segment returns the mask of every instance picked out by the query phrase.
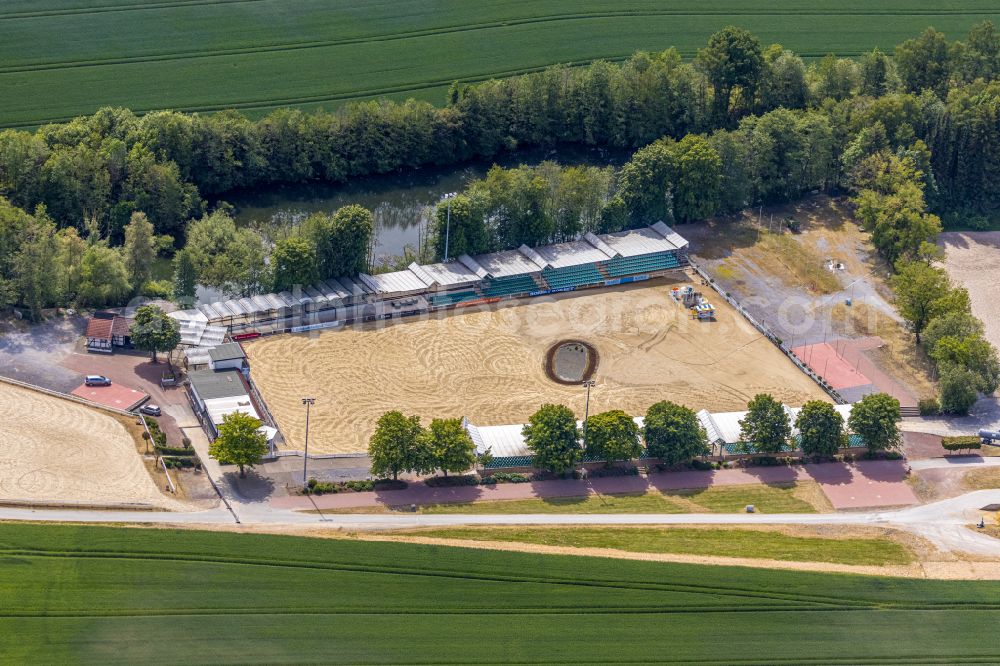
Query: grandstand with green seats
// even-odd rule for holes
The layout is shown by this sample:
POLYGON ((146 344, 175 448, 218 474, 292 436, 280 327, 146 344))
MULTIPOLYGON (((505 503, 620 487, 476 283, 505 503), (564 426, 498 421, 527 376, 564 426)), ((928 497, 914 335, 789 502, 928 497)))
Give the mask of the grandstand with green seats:
POLYGON ((274 329, 304 330, 310 327, 394 318, 422 312, 593 287, 607 286, 648 279, 687 266, 688 241, 660 221, 650 227, 600 235, 589 233, 577 240, 533 248, 523 245, 517 249, 472 256, 464 254, 455 259, 426 265, 414 263, 402 271, 330 279, 300 289, 201 305, 196 309, 171 314, 187 327, 219 325, 243 331, 262 325, 297 319, 305 323, 286 327, 275 323, 274 329))

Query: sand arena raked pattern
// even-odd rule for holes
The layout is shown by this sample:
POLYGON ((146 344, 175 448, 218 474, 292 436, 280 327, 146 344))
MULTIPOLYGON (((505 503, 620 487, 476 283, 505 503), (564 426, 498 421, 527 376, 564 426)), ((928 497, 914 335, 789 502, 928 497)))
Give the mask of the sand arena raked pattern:
POLYGON ((121 503, 144 503, 169 508, 176 504, 157 489, 137 453, 134 440, 125 427, 112 416, 82 404, 0 382, 0 501, 7 500, 108 504, 121 503))
POLYGON ((641 415, 652 403, 665 399, 715 411, 742 410, 754 393, 767 392, 792 405, 826 395, 729 306, 708 294, 717 308, 717 322, 694 322, 667 294, 674 283, 660 280, 639 286, 586 291, 508 302, 505 306, 453 312, 445 315, 316 332, 268 337, 245 343, 253 376, 286 439, 285 448, 302 449, 304 442, 305 412, 300 398, 311 395, 317 399, 310 419, 310 452, 363 452, 378 416, 394 408, 423 418, 467 416, 475 424, 521 423, 545 402, 564 403, 582 417, 585 397, 582 387, 558 385, 545 376, 544 357, 551 344, 567 338, 585 340, 596 348, 601 358, 591 399, 591 413, 615 408, 641 415))

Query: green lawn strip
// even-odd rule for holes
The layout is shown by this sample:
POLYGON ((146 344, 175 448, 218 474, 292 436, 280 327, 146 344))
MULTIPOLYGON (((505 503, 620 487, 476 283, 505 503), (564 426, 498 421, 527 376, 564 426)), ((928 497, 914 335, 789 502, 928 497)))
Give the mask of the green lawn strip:
POLYGON ((875 565, 906 564, 914 560, 913 554, 902 545, 889 539, 867 538, 831 538, 792 536, 778 532, 732 528, 722 529, 639 527, 471 527, 418 530, 401 533, 415 536, 486 541, 505 541, 579 548, 605 548, 644 553, 669 553, 793 561, 824 562, 854 565, 875 565))
MULTIPOLYGON (((794 496, 795 484, 781 484, 763 485, 752 484, 733 486, 719 486, 703 489, 681 490, 662 493, 654 491, 643 494, 606 494, 555 498, 447 503, 418 506, 418 513, 447 514, 466 513, 470 514, 573 513, 606 513, 610 514, 631 513, 679 513, 700 512, 727 513, 744 511, 746 506, 752 503, 757 511, 771 513, 812 513, 817 510, 809 503, 794 496)), ((363 507, 356 512, 366 512, 363 507)), ((382 511, 380 507, 371 511, 382 511)))
POLYGON ((247 663, 574 663, 644 663, 697 662, 702 664, 881 663, 974 663, 1000 660, 997 642, 983 639, 1000 623, 1000 583, 899 579, 543 555, 408 544, 218 532, 0 523, 0 654, 5 663, 247 663), (669 646, 649 639, 653 636, 669 637, 669 646))

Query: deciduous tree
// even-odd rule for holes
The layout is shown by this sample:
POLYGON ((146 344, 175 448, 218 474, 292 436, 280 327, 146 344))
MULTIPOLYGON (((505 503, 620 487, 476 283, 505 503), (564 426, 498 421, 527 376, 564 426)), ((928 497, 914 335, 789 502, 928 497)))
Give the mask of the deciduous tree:
POLYGON ((645 440, 647 450, 651 456, 658 458, 666 465, 675 465, 688 462, 709 452, 707 436, 694 411, 684 406, 668 401, 661 401, 650 406, 646 412, 642 434, 645 440))
POLYGON ((224 415, 223 422, 218 428, 219 436, 209 445, 209 455, 222 464, 233 464, 238 466, 240 477, 246 478, 246 467, 252 468, 261 462, 268 449, 266 436, 260 431, 261 421, 243 412, 237 411, 224 415))
POLYGON ((587 455, 603 459, 609 468, 615 461, 626 461, 640 457, 643 448, 639 436, 639 428, 631 416, 620 410, 612 410, 591 416, 586 420, 585 442, 587 455))
POLYGON ((152 355, 152 363, 157 363, 157 352, 171 352, 180 342, 180 334, 179 323, 173 318, 168 316, 160 307, 153 305, 144 305, 137 309, 130 332, 133 345, 140 350, 150 351, 152 355))
POLYGON ((898 425, 900 418, 900 405, 897 399, 885 393, 875 393, 864 396, 860 401, 853 404, 851 413, 848 419, 848 425, 851 431, 860 436, 871 453, 896 449, 901 445, 901 437, 898 425))
POLYGON ((371 461, 371 473, 376 476, 391 475, 395 481, 400 472, 423 471, 427 456, 421 446, 425 441, 422 437, 424 431, 420 423, 419 415, 407 417, 398 411, 388 411, 377 420, 376 428, 369 441, 368 454, 371 461))
POLYGON ((820 400, 813 400, 805 403, 798 414, 795 424, 800 434, 800 446, 803 453, 810 456, 833 456, 848 443, 844 427, 844 419, 834 408, 831 403, 820 400))
POLYGON ((751 447, 753 452, 760 453, 780 453, 787 444, 791 435, 791 427, 789 418, 781 403, 768 394, 757 394, 748 404, 748 413, 739 423, 741 428, 741 442, 745 445, 751 447))
POLYGON ((564 474, 573 469, 580 460, 582 454, 576 417, 568 407, 562 405, 544 404, 534 413, 522 430, 525 444, 532 452, 532 466, 557 474, 564 474))

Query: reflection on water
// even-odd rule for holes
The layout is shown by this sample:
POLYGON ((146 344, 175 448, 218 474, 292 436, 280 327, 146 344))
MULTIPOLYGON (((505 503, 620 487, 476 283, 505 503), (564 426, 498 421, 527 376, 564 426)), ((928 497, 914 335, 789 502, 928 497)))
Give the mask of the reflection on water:
POLYGON ((482 177, 494 162, 506 167, 552 160, 565 164, 620 165, 628 156, 624 152, 593 148, 563 147, 558 150, 538 150, 515 153, 489 162, 477 162, 443 168, 423 168, 389 175, 358 178, 344 185, 316 184, 279 186, 265 189, 233 192, 223 198, 236 207, 236 221, 241 224, 248 224, 252 221, 294 222, 314 212, 330 213, 343 206, 357 204, 373 211, 377 227, 375 259, 401 255, 408 244, 418 250, 432 208, 446 192, 463 190, 469 181, 482 177))

